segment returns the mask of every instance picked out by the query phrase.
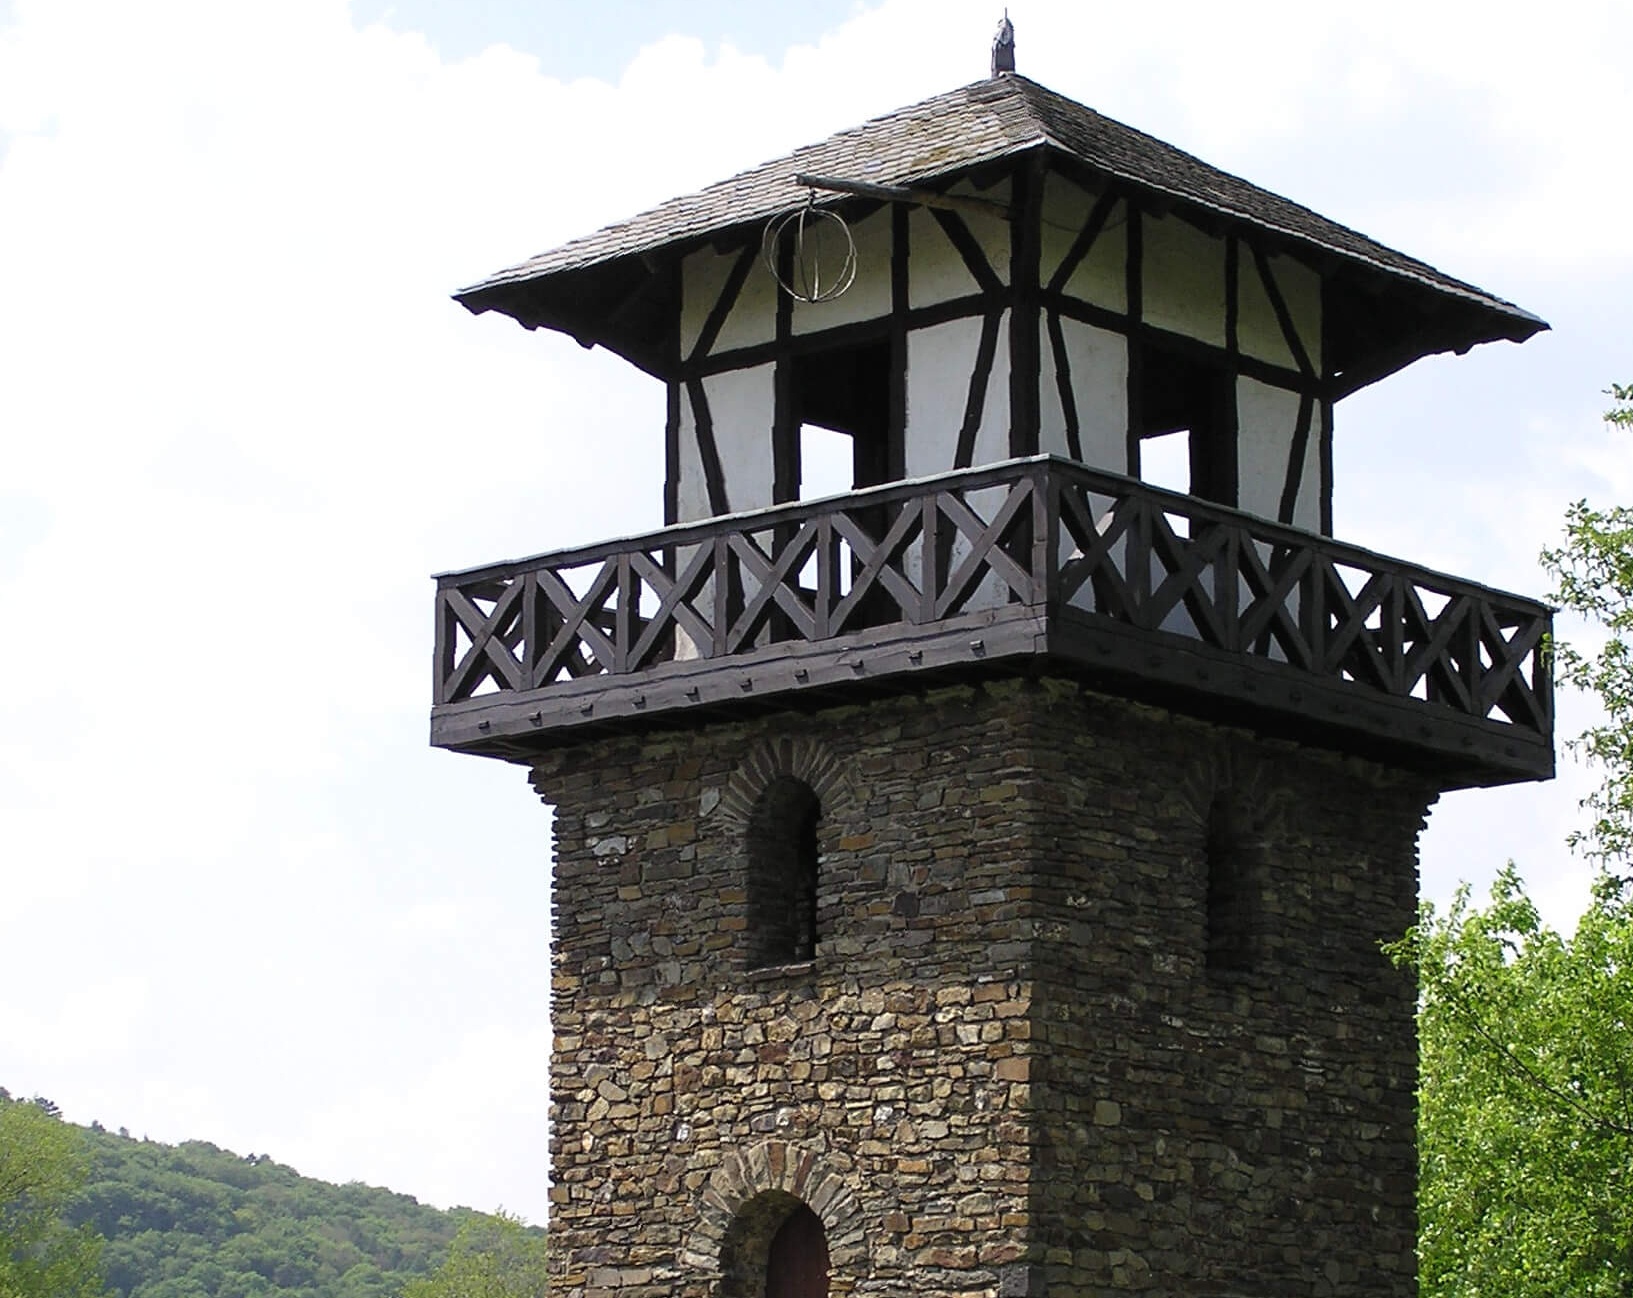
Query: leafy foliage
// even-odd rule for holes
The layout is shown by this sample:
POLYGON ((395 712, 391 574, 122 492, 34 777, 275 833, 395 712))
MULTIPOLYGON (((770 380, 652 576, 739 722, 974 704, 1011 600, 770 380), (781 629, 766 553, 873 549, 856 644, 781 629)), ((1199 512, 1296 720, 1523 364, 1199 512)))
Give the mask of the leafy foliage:
POLYGON ((1633 427, 1633 384, 1613 384, 1605 393, 1613 399, 1613 408, 1606 413, 1606 420, 1615 425, 1633 427))
MULTIPOLYGON (((1486 908, 1472 908, 1466 885, 1445 915, 1425 904, 1417 926, 1390 953, 1416 967, 1420 978, 1419 1277, 1424 1298, 1539 1298, 1562 1294, 1592 1298, 1633 1296, 1633 878, 1627 877, 1633 860, 1633 508, 1597 510, 1580 501, 1568 511, 1565 543, 1542 555, 1564 607, 1601 624, 1608 638, 1591 657, 1568 645, 1555 646, 1560 679, 1598 695, 1607 717, 1577 742, 1604 773, 1600 787, 1584 802, 1592 822, 1572 839, 1601 865, 1592 903, 1569 938, 1544 925, 1511 863, 1498 877, 1486 908)), ((1610 424, 1633 429, 1633 385, 1611 387, 1610 424)))
POLYGON ((79 1190, 89 1168, 82 1131, 62 1121, 51 1103, 15 1101, 0 1089, 0 1298, 92 1298, 103 1293, 100 1263, 100 1242, 93 1231, 71 1227, 63 1219, 63 1210, 79 1190))
MULTIPOLYGON (((396 1298, 409 1283, 439 1265, 462 1222, 481 1218, 468 1210, 440 1211, 405 1195, 358 1184, 338 1185, 307 1178, 264 1155, 241 1156, 202 1141, 173 1146, 93 1129, 82 1133, 90 1173, 80 1194, 65 1210, 69 1224, 104 1236, 103 1258, 109 1292, 119 1298, 396 1298)), ((51 1298, 80 1298, 74 1290, 52 1291, 51 1298)))
POLYGON ((1419 1247, 1421 1292, 1428 1298, 1527 1298, 1568 1294, 1591 1298, 1633 1295, 1633 914, 1615 887, 1601 888, 1570 939, 1544 925, 1511 864, 1498 876, 1487 908, 1471 908, 1466 885, 1445 915, 1426 905, 1419 924, 1391 953, 1415 965, 1420 975, 1419 1247))
POLYGON ((502 1213, 491 1217, 472 1217, 462 1225, 445 1262, 431 1277, 410 1283, 402 1298, 544 1298, 548 1288, 545 1235, 528 1229, 519 1219, 502 1213))
MULTIPOLYGON (((1565 544, 1543 552, 1542 562, 1556 582, 1555 596, 1563 608, 1599 623, 1610 634, 1600 651, 1590 656, 1565 643, 1556 646, 1556 673, 1560 681, 1595 693, 1603 705, 1607 718, 1575 741, 1578 750, 1604 769, 1604 781, 1583 803, 1593 819, 1588 828, 1574 835, 1572 841, 1604 864, 1633 862, 1633 507, 1597 509, 1580 500, 1567 509, 1565 544)), ((1633 385, 1613 385, 1608 393, 1615 404, 1605 415, 1610 424, 1633 429, 1633 385)))

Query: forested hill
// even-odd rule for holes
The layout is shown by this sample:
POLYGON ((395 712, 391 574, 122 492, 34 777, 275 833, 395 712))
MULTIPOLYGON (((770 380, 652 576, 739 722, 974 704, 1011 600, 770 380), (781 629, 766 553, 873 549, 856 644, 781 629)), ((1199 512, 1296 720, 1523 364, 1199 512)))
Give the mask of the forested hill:
POLYGON ((357 1184, 338 1185, 307 1178, 265 1156, 241 1156, 200 1141, 174 1146, 113 1134, 94 1125, 85 1133, 92 1166, 82 1197, 70 1215, 75 1224, 87 1223, 106 1240, 103 1255, 109 1293, 125 1298, 397 1298, 406 1282, 437 1267, 468 1210, 440 1211, 403 1194, 357 1184))

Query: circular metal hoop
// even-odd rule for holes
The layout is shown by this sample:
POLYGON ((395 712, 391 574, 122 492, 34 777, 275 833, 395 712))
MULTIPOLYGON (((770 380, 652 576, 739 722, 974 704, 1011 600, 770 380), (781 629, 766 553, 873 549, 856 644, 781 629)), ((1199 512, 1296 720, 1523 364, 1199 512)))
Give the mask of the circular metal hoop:
POLYGON ((852 286, 857 270, 857 253, 854 239, 846 222, 835 212, 814 206, 814 193, 805 206, 768 221, 762 241, 762 256, 767 267, 782 289, 796 300, 808 303, 828 302, 840 296, 852 286), (793 242, 786 279, 779 265, 785 236, 791 235, 793 242))

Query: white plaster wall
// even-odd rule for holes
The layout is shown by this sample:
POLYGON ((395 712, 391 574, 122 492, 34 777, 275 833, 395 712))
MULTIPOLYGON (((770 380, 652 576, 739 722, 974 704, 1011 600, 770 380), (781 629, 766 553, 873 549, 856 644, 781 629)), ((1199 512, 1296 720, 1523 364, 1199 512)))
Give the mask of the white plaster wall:
MULTIPOLYGON (((985 252, 987 260, 1000 282, 1007 284, 1010 278, 1011 225, 1008 219, 995 213, 989 214, 976 209, 958 213, 985 252)), ((1006 179, 984 190, 967 180, 960 181, 946 192, 951 196, 962 196, 1004 206, 1012 201, 1012 185, 1006 179)))
MULTIPOLYGON (((1296 367, 1295 358, 1275 314, 1254 257, 1245 247, 1239 260, 1238 341, 1243 354, 1291 368, 1296 367)), ((1321 287, 1319 274, 1289 257, 1272 255, 1267 259, 1287 305, 1297 333, 1318 374, 1321 370, 1321 287)))
MULTIPOLYGON (((1268 519, 1277 519, 1300 405, 1299 394, 1241 376, 1237 385, 1239 504, 1242 509, 1268 519)), ((1296 508, 1302 510, 1305 502, 1307 484, 1302 484, 1296 508)), ((1312 428, 1310 443, 1312 450, 1318 443, 1318 430, 1312 428)), ((1319 521, 1319 503, 1317 499, 1315 517, 1319 521)))
MULTIPOLYGON (((1079 425, 1079 439, 1085 464, 1119 473, 1126 471, 1128 349, 1125 336, 1063 317, 1060 322, 1079 425)), ((1068 456, 1064 413, 1060 400, 1053 350, 1045 320, 1040 322, 1041 387, 1040 392, 1040 451, 1068 456)))
POLYGON ((1322 513, 1320 463, 1320 450, 1324 436, 1322 408, 1318 401, 1313 411, 1310 431, 1294 510, 1293 525, 1314 532, 1322 531, 1322 513))
POLYGON ((686 386, 680 388, 677 480, 676 487, 677 522, 691 522, 712 516, 697 438, 696 423, 686 386))
POLYGON ((1088 191, 1055 173, 1045 175, 1042 208, 1042 224, 1040 232, 1040 283, 1046 285, 1057 270, 1092 209, 1094 198, 1088 191))
MULTIPOLYGON (((1039 452, 1070 457, 1064 412, 1059 396, 1054 353, 1045 318, 1040 318, 1039 327, 1040 369, 1039 410, 1039 452)), ((1069 358, 1068 367, 1075 370, 1075 359, 1069 358)), ((1071 345, 1068 339, 1067 348, 1069 354, 1071 345)))
POLYGON ((1009 384, 1010 374, 1009 336, 1009 312, 1001 315, 998 330, 998 342, 986 390, 981 422, 974 445, 972 465, 980 465, 1010 459, 1010 428, 1009 384))
POLYGON ((773 503, 773 427, 775 410, 774 363, 768 363, 746 369, 729 371, 705 378, 704 385, 713 421, 714 435, 726 484, 729 506, 733 513, 768 506, 773 503))
MULTIPOLYGON (((850 227, 857 254, 857 270, 851 287, 836 299, 821 303, 807 303, 794 300, 791 325, 796 335, 889 315, 891 307, 891 211, 886 207, 850 227)), ((844 256, 844 238, 831 223, 819 219, 809 222, 808 246, 820 254, 821 275, 837 274, 844 256)))
POLYGON ((765 343, 774 339, 778 290, 775 280, 761 258, 757 258, 743 284, 736 302, 726 320, 713 348, 714 353, 765 343))
MULTIPOLYGON (((1063 287, 1063 291, 1083 301, 1115 311, 1126 312, 1126 203, 1116 203, 1093 245, 1063 287)), ((1047 287, 1091 213, 1096 196, 1053 172, 1046 177, 1042 218, 1040 283, 1047 287)))
MULTIPOLYGON (((705 247, 687 256, 682 263, 681 350, 683 357, 690 357, 701 332, 741 251, 735 249, 723 255, 705 247)), ((776 291, 774 278, 757 257, 717 338, 714 353, 772 341, 775 336, 776 291)))
MULTIPOLYGON (((914 307, 930 305, 979 292, 980 286, 930 210, 915 207, 909 217, 909 304, 914 307)), ((958 214, 983 250, 994 273, 1002 284, 1009 282, 1010 230, 1008 221, 1000 216, 965 210, 958 214)), ((1010 185, 1006 182, 981 192, 965 181, 948 192, 1001 204, 1008 202, 1010 185)))
POLYGON ((1144 320, 1149 324, 1221 347, 1225 344, 1225 241, 1208 235, 1176 217, 1157 218, 1143 217, 1142 299, 1144 320))
MULTIPOLYGON (((981 319, 968 317, 908 333, 907 419, 905 439, 905 468, 908 477, 945 473, 953 468, 971 377, 974 371, 982 328, 981 319)), ((986 391, 981 427, 977 435, 973 463, 978 465, 1008 458, 1008 313, 999 324, 998 345, 986 391)))
POLYGON ((909 304, 913 307, 926 306, 976 293, 980 288, 950 241, 929 211, 916 207, 909 216, 909 304))
POLYGON ((1120 312, 1127 312, 1127 248, 1126 205, 1119 203, 1108 219, 1108 224, 1067 282, 1064 291, 1086 302, 1120 312))

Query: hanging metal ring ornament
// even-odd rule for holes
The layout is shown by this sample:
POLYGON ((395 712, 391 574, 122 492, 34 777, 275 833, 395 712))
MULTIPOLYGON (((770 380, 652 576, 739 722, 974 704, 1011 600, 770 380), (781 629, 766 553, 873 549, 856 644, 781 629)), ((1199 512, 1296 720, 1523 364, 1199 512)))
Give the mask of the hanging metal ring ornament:
POLYGON ((805 205, 768 222, 762 241, 762 256, 769 271, 783 290, 796 300, 807 303, 821 303, 836 299, 851 287, 857 272, 857 252, 853 236, 846 222, 836 212, 815 206, 815 193, 812 189, 805 205), (836 268, 833 257, 824 258, 823 243, 835 242, 831 232, 835 227, 844 244, 836 268), (779 264, 785 235, 791 235, 793 241, 788 276, 785 280, 779 264))

